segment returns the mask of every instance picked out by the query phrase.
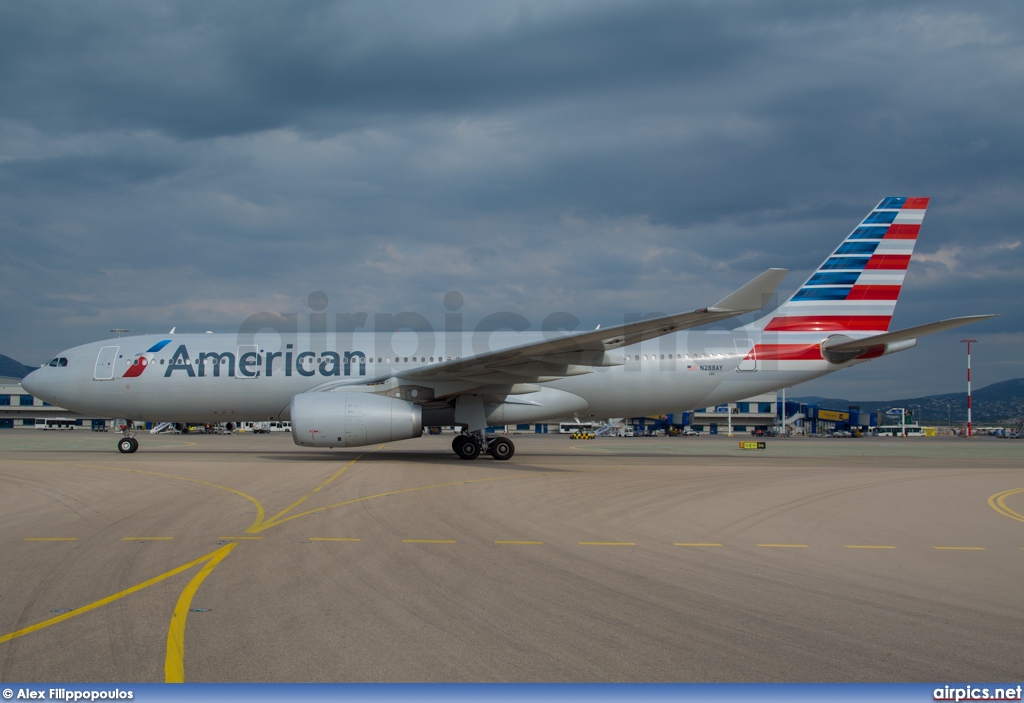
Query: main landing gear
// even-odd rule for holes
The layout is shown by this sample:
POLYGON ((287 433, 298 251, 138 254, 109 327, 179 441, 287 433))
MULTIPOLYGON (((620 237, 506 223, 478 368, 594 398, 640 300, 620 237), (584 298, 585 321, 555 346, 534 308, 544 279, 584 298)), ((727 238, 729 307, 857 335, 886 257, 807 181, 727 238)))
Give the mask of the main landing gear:
POLYGON ((122 453, 133 453, 137 451, 139 447, 139 442, 135 438, 135 433, 129 430, 130 425, 122 425, 121 429, 123 436, 118 442, 118 450, 122 453))
POLYGON ((514 455, 515 449, 514 445, 509 439, 502 437, 495 438, 488 440, 481 430, 473 433, 457 435, 453 441, 452 446, 455 453, 463 460, 475 460, 483 451, 497 460, 508 460, 514 455))

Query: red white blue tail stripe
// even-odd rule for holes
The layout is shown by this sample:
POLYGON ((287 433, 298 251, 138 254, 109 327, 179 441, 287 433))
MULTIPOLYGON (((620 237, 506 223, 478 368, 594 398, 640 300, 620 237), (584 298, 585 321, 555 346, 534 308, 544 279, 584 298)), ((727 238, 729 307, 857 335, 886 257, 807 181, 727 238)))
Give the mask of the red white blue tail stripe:
POLYGON ((887 332, 930 198, 889 197, 882 200, 794 294, 772 314, 754 324, 767 333, 777 333, 778 344, 758 344, 752 353, 759 359, 804 360, 821 357, 817 349, 822 339, 821 333, 842 333, 854 338, 887 332))

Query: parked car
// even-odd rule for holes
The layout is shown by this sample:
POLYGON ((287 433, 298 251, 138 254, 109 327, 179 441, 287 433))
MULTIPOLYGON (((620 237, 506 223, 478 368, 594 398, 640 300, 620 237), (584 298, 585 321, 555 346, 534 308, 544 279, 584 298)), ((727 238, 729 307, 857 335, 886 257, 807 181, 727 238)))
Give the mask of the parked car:
POLYGON ((686 428, 679 434, 682 436, 699 436, 700 432, 697 431, 690 428, 686 428))

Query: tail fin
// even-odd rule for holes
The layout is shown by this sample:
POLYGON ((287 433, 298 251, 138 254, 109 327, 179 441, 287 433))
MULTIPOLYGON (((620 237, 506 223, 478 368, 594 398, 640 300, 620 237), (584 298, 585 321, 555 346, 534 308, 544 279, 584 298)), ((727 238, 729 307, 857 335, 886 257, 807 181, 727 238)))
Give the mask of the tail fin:
POLYGON ((796 293, 772 313, 749 325, 767 332, 842 332, 860 335, 887 332, 928 203, 930 198, 887 197, 883 200, 821 265, 796 293))

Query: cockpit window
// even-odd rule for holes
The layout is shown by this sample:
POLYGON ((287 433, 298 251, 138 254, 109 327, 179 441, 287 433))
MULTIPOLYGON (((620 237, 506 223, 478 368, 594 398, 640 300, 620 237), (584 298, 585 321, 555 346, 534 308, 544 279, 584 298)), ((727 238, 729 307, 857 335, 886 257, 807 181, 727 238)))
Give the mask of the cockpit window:
POLYGON ((58 365, 58 358, 54 358, 48 362, 47 366, 52 367, 57 367, 58 365))
POLYGON ((68 363, 68 359, 63 357, 62 357, 58 359, 58 366, 61 367, 67 367, 68 363))

